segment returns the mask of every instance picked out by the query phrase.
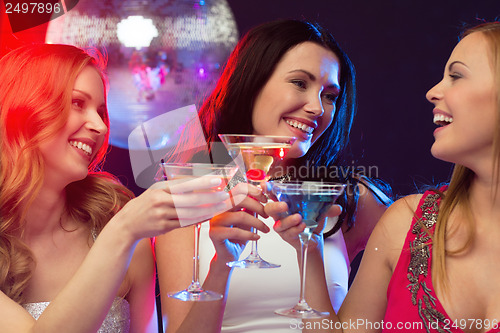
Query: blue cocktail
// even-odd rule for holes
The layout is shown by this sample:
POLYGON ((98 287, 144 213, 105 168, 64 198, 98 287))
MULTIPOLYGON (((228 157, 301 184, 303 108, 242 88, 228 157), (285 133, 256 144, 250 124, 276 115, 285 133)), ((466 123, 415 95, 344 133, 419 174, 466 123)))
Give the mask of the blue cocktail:
POLYGON ((322 218, 325 218, 325 214, 343 191, 345 186, 344 184, 305 181, 303 182, 289 182, 285 183, 275 182, 272 185, 272 191, 276 196, 279 201, 286 202, 289 208, 289 213, 293 214, 297 213, 301 215, 306 226, 303 232, 298 235, 301 243, 301 251, 300 272, 301 276, 300 295, 300 300, 294 307, 290 308, 276 310, 275 313, 289 317, 307 319, 322 318, 328 316, 329 312, 322 312, 312 309, 307 303, 304 297, 305 293, 305 279, 307 251, 309 241, 313 232, 318 226, 322 218))

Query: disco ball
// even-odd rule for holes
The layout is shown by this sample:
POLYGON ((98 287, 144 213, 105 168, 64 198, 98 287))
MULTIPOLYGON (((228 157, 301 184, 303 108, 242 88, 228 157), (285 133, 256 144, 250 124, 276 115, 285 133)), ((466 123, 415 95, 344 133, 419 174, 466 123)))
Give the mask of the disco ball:
MULTIPOLYGON (((116 0, 108 1, 80 0, 77 6, 64 15, 51 21, 48 27, 46 38, 46 43, 58 43, 75 45, 83 48, 94 47, 100 50, 106 50, 108 57, 108 74, 110 85, 108 96, 108 106, 110 117, 110 143, 121 148, 138 149, 143 147, 135 147, 134 141, 128 141, 129 134, 144 123, 169 111, 193 104, 198 104, 213 88, 220 75, 221 67, 238 41, 238 33, 235 21, 229 6, 225 0, 116 0)), ((169 137, 160 130, 159 134, 150 136, 148 143, 150 149, 160 148, 169 137)))

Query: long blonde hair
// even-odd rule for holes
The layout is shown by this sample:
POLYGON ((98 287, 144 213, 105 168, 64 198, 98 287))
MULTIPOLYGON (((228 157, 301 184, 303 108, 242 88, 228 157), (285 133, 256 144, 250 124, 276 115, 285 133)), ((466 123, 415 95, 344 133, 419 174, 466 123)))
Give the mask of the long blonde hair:
MULTIPOLYGON (((83 68, 90 65, 97 69, 106 87, 104 71, 105 59, 98 51, 94 57, 79 48, 67 45, 56 45, 39 44, 22 47, 12 51, 0 59, 0 290, 18 303, 22 303, 24 299, 23 292, 30 280, 35 263, 33 254, 21 238, 24 231, 24 219, 27 210, 40 191, 44 175, 44 162, 39 148, 40 144, 56 135, 66 123, 71 104, 71 95, 76 78, 83 68)), ((86 178, 67 186, 66 212, 70 218, 89 224, 89 230, 100 231, 108 220, 134 195, 109 174, 99 171, 108 148, 108 135, 89 167, 89 173, 86 178)), ((102 118, 109 128, 109 119, 107 114, 102 118)))
MULTIPOLYGON (((432 277, 434 285, 438 285, 446 291, 448 287, 445 262, 446 256, 462 252, 469 248, 472 242, 475 230, 469 203, 469 192, 474 176, 474 172, 465 166, 459 165, 455 165, 448 189, 441 203, 434 236, 433 237, 433 260, 435 264, 432 277), (452 251, 447 251, 446 246, 447 232, 449 219, 451 214, 458 207, 463 207, 466 218, 466 222, 467 238, 465 242, 459 249, 452 251)), ((493 181, 497 182, 500 176, 500 68, 500 22, 491 22, 478 25, 465 31, 460 38, 462 38, 473 33, 482 33, 488 42, 490 49, 489 55, 494 72, 494 76, 496 89, 497 121, 496 125, 497 127, 494 138, 494 156, 496 157, 493 162, 493 181)), ((497 194, 495 187, 493 195, 497 194)))

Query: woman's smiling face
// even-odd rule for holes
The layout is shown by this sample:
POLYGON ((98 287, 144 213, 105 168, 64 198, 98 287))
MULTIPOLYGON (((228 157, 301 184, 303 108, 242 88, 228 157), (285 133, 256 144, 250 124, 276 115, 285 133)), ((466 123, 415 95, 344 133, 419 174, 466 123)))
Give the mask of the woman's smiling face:
POLYGON ((311 42, 303 42, 286 52, 276 67, 273 73, 256 98, 252 115, 253 134, 264 135, 295 136, 297 140, 288 154, 288 158, 297 158, 303 156, 330 125, 335 113, 335 103, 340 93, 340 63, 338 57, 330 50, 318 44, 311 42))
POLYGON ((475 32, 467 36, 457 44, 450 57, 446 66, 443 79, 427 93, 427 99, 436 106, 433 111, 435 124, 441 125, 434 132, 435 141, 431 150, 432 154, 437 158, 447 161, 464 165, 476 171, 478 166, 485 163, 491 164, 491 159, 493 155, 493 140, 497 127, 497 118, 496 111, 497 107, 494 72, 491 62, 491 51, 486 38, 480 33, 475 32))
POLYGON ((99 149, 103 145, 108 128, 102 119, 107 111, 104 92, 104 87, 101 77, 96 69, 91 66, 86 66, 77 77, 73 88, 71 106, 66 124, 59 134, 39 146, 46 164, 46 180, 50 182, 61 181, 63 186, 71 182, 83 179, 87 176, 89 165, 99 149))

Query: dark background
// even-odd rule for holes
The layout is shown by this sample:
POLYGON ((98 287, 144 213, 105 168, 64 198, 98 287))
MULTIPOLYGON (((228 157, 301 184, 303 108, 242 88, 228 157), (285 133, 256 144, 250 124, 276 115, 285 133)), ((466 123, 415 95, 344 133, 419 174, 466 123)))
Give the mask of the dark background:
MULTIPOLYGON (((280 18, 295 18, 316 21, 330 30, 350 57, 356 68, 358 93, 358 111, 351 137, 352 158, 346 161, 348 165, 370 168, 372 176, 379 176, 392 186, 396 195, 405 195, 416 191, 423 186, 435 184, 448 180, 451 170, 451 165, 433 158, 429 152, 433 141, 432 105, 425 100, 425 93, 442 78, 444 66, 457 40, 457 36, 464 26, 479 23, 478 19, 493 20, 500 17, 500 0, 457 0, 453 1, 435 0, 382 0, 378 1, 366 0, 287 0, 227 0, 233 12, 241 35, 257 24, 280 18)), ((128 151, 117 147, 111 147, 104 169, 116 175, 138 195, 144 190, 135 185, 131 170, 128 151)), ((0 48, 3 54, 6 48, 29 39, 36 40, 43 36, 43 26, 18 33, 14 36, 7 34, 5 16, 0 17, 0 48)))

